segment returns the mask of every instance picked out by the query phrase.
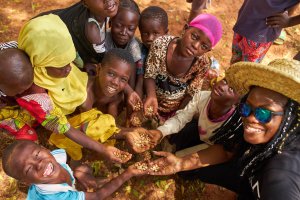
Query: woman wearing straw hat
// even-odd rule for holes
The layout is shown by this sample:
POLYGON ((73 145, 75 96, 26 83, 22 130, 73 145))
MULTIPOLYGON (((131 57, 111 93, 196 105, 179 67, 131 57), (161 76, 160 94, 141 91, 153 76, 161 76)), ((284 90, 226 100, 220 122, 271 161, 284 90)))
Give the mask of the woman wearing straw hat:
POLYGON ((163 157, 153 161, 148 165, 157 165, 160 169, 156 172, 150 171, 149 173, 153 175, 166 175, 182 171, 186 171, 180 173, 183 177, 192 178, 198 178, 205 182, 216 184, 225 187, 238 193, 240 199, 277 199, 279 200, 300 199, 300 89, 300 62, 295 60, 291 61, 282 59, 278 59, 266 66, 258 63, 240 62, 232 65, 226 73, 226 78, 230 86, 242 95, 245 95, 240 104, 239 108, 243 126, 239 126, 236 122, 240 116, 236 116, 217 131, 220 137, 219 143, 212 146, 207 149, 179 158, 170 153, 164 152, 155 152, 156 155, 163 157))

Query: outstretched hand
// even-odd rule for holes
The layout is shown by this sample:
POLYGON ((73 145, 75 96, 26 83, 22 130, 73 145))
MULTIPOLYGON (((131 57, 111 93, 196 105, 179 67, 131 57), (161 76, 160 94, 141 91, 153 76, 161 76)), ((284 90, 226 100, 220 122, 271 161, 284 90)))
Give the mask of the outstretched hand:
POLYGON ((132 108, 134 111, 138 111, 142 109, 143 106, 142 101, 140 98, 140 97, 134 90, 133 92, 129 94, 128 99, 128 103, 132 108))
POLYGON ((174 154, 167 152, 160 151, 160 152, 153 151, 154 154, 158 156, 160 156, 162 157, 155 160, 149 162, 151 163, 148 164, 150 169, 154 169, 155 167, 155 170, 150 170, 149 173, 151 175, 171 175, 181 171, 182 162, 181 158, 176 157, 174 154))
POLYGON ((158 103, 157 98, 153 97, 148 97, 145 102, 144 105, 144 113, 146 117, 152 118, 158 115, 158 103))
POLYGON ((106 146, 106 151, 105 149, 104 157, 108 160, 115 163, 125 163, 132 158, 132 154, 128 153, 129 152, 122 151, 112 146, 106 146))
POLYGON ((141 153, 145 151, 155 147, 162 137, 162 135, 160 131, 156 130, 147 130, 143 128, 135 128, 125 134, 125 139, 129 148, 133 150, 133 151, 137 153, 141 153))
POLYGON ((274 28, 282 28, 289 27, 290 19, 289 14, 288 16, 288 11, 284 11, 284 12, 277 14, 273 16, 271 16, 267 18, 266 19, 266 24, 271 27, 274 28))

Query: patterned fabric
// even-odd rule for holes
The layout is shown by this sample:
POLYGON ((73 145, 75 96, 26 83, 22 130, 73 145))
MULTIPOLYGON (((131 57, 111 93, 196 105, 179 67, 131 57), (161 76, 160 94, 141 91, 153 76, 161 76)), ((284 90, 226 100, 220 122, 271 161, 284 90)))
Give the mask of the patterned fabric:
POLYGON ((0 128, 6 130, 16 137, 16 139, 25 139, 34 141, 38 139, 37 134, 33 128, 30 128, 35 125, 35 119, 26 110, 22 109, 21 110, 19 106, 7 106, 1 109, 0 110, 0 128))
POLYGON ((11 42, 0 43, 0 50, 6 49, 9 48, 18 48, 18 43, 15 41, 9 41, 11 42))
POLYGON ((208 57, 204 55, 200 57, 196 57, 195 60, 190 68, 183 77, 177 78, 168 73, 166 59, 167 61, 167 50, 169 45, 171 41, 178 39, 173 36, 166 35, 156 39, 153 43, 150 49, 146 63, 146 66, 144 78, 153 78, 156 82, 156 93, 159 107, 158 108, 159 112, 168 113, 176 111, 180 105, 181 102, 187 94, 193 97, 194 93, 202 89, 202 85, 204 81, 206 73, 209 68, 210 64, 208 57))
POLYGON ((261 62, 268 50, 272 44, 272 42, 261 43, 255 42, 244 37, 236 33, 234 33, 232 47, 232 53, 231 64, 233 64, 237 62, 242 61, 257 62, 257 63, 261 62))
POLYGON ((53 131, 53 132, 62 134, 66 132, 70 129, 70 125, 65 116, 59 108, 55 107, 51 99, 47 93, 40 93, 36 94, 33 94, 27 95, 17 99, 17 101, 21 107, 22 107, 28 111, 37 121, 39 123, 47 129, 53 131))
MULTIPOLYGON (((12 98, 6 97, 3 101, 7 106, 0 109, 0 128, 6 130, 16 137, 16 139, 25 139, 34 141, 38 139, 37 134, 34 128, 37 124, 37 122, 44 126, 47 129, 57 133, 64 133, 69 130, 70 126, 66 118, 59 109, 55 107, 49 96, 45 92, 45 90, 33 84, 30 88, 17 98, 12 98)), ((17 42, 13 41, 9 42, 0 44, 0 50, 8 48, 17 48, 18 46, 17 42)))
POLYGON ((54 184, 32 184, 29 189, 28 192, 27 200, 59 200, 57 199, 64 200, 85 200, 85 196, 84 192, 80 192, 75 189, 75 179, 73 175, 73 173, 71 169, 66 163, 67 159, 66 152, 62 149, 58 149, 51 152, 51 153, 59 164, 69 173, 71 178, 72 183, 72 187, 66 183, 54 184))

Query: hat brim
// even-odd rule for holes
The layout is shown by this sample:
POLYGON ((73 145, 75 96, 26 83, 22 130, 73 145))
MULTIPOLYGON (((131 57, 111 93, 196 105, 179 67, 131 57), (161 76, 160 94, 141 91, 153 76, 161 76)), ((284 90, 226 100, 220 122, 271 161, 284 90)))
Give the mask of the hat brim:
POLYGON ((300 65, 291 67, 287 67, 283 65, 274 67, 273 66, 250 62, 239 62, 232 65, 226 72, 226 79, 229 85, 237 92, 241 95, 244 95, 249 92, 251 86, 257 86, 272 90, 276 92, 280 93, 300 103, 300 65))

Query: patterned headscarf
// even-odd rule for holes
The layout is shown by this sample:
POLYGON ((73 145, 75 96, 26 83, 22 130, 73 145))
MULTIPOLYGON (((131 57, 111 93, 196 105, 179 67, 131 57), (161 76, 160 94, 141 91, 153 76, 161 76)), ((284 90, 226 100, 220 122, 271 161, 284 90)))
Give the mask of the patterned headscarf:
POLYGON ((76 56, 75 48, 70 34, 66 26, 58 16, 51 14, 32 19, 24 25, 20 32, 18 40, 19 48, 25 51, 29 56, 34 69, 34 83, 39 86, 47 90, 49 95, 56 106, 61 109, 64 114, 70 114, 80 105, 86 100, 87 94, 86 88, 87 86, 87 75, 79 70, 72 62, 76 56), (52 77, 47 74, 46 67, 51 67, 60 68, 70 64, 71 62, 72 70, 66 78, 56 78, 52 77))

